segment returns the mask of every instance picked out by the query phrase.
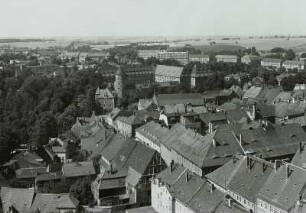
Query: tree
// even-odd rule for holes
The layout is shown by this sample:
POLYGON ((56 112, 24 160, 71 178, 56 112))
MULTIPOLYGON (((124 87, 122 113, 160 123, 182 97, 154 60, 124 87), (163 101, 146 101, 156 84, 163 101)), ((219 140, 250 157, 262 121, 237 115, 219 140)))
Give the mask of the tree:
POLYGON ((285 49, 284 49, 280 47, 276 47, 270 50, 272 51, 269 52, 274 53, 285 53, 286 52, 285 49))
POLYGON ((77 180, 70 188, 70 193, 76 198, 80 201, 80 205, 88 205, 92 203, 93 201, 93 195, 91 191, 91 184, 93 180, 91 178, 87 177, 85 177, 85 178, 77 180))
POLYGON ((295 52, 291 49, 290 49, 286 52, 285 57, 286 60, 291 60, 295 59, 295 52))
POLYGON ((306 58, 306 53, 302 53, 300 57, 302 58, 306 58))

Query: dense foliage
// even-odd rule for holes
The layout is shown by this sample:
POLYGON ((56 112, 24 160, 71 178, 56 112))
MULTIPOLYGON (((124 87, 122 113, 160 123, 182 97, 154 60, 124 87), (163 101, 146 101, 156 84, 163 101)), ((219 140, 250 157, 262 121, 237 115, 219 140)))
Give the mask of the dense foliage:
POLYGON ((89 116, 96 107, 94 96, 94 92, 97 86, 105 87, 105 83, 100 74, 89 71, 81 71, 70 74, 67 78, 61 77, 49 78, 38 76, 20 76, 17 78, 11 77, 0 80, 0 153, 0 161, 7 159, 10 151, 22 144, 27 144, 38 148, 47 143, 50 137, 54 137, 70 129, 77 116, 89 116))

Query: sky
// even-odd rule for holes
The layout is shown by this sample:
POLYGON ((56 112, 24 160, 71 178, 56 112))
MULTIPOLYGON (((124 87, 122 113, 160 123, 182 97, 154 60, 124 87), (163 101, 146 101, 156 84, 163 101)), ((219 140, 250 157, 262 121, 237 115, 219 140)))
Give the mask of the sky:
POLYGON ((0 0, 0 37, 51 37, 116 36, 220 36, 226 35, 230 36, 271 35, 306 35, 306 0, 301 0, 0 0))

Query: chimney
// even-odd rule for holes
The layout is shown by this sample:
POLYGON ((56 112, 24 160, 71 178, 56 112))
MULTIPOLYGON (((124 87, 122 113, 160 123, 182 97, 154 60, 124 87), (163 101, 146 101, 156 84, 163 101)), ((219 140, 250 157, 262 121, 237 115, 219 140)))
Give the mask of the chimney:
POLYGON ((238 160, 236 156, 233 156, 232 158, 233 164, 235 164, 237 160, 238 160))
POLYGON ((171 160, 170 167, 170 174, 173 172, 174 168, 174 160, 171 160))
POLYGON ((212 133, 213 131, 213 127, 212 123, 209 123, 209 133, 212 133))
POLYGON ((299 150, 301 154, 302 153, 304 149, 304 145, 303 142, 300 142, 299 150))
POLYGON ((286 167, 286 177, 289 178, 293 170, 290 168, 289 169, 289 165, 287 162, 286 167))
POLYGON ((229 199, 228 197, 227 202, 228 207, 230 207, 231 209, 231 205, 232 201, 230 197, 229 199))
POLYGON ((186 183, 188 183, 190 176, 189 178, 189 173, 190 172, 186 171, 186 183))
POLYGON ((212 193, 215 188, 215 187, 212 183, 210 186, 210 193, 212 193))
POLYGON ((239 143, 241 147, 242 145, 242 136, 243 135, 239 134, 239 143))
POLYGON ((278 160, 276 160, 275 163, 275 168, 274 166, 275 169, 275 173, 281 165, 282 162, 278 160))
POLYGON ((295 98, 293 98, 292 101, 292 103, 295 103, 295 98))
POLYGON ((212 143, 215 148, 216 146, 216 142, 214 138, 212 142, 212 143))
POLYGON ((250 160, 251 160, 249 156, 246 156, 247 164, 247 168, 251 169, 250 168, 250 160))
POLYGON ((113 167, 111 163, 110 167, 110 171, 112 175, 113 173, 113 167))

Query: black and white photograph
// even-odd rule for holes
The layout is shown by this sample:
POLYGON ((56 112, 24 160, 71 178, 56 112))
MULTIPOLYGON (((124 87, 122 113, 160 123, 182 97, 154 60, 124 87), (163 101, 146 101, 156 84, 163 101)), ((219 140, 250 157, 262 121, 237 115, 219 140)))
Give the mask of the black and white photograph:
POLYGON ((306 213, 306 0, 0 0, 0 213, 306 213))

